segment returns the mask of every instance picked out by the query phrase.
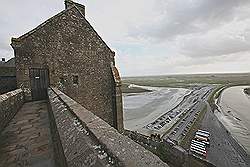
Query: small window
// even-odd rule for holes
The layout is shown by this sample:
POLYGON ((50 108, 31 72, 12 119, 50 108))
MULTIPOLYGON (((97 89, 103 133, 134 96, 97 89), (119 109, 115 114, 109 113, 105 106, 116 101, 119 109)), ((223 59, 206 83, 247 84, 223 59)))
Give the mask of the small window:
POLYGON ((77 84, 78 86, 79 82, 78 77, 77 75, 73 75, 73 84, 77 84))

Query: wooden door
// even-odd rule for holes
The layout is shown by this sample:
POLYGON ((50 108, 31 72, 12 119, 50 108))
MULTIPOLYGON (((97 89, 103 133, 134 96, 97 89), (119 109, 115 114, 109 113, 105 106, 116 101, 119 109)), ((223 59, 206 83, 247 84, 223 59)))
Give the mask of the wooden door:
POLYGON ((49 73, 48 69, 44 68, 30 68, 29 72, 30 76, 31 91, 32 99, 33 100, 42 100, 47 98, 47 90, 49 83, 49 73))

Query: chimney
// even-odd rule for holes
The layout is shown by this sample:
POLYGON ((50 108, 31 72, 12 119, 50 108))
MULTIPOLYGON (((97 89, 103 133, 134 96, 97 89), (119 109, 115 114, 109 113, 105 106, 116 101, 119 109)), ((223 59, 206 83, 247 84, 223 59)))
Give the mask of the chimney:
POLYGON ((2 58, 2 62, 5 62, 5 58, 2 58))
POLYGON ((65 9, 68 9, 74 6, 80 11, 83 16, 85 16, 85 6, 81 4, 77 3, 72 0, 65 0, 65 9))
POLYGON ((71 0, 65 0, 65 9, 67 9, 71 7, 72 5, 73 7, 74 2, 71 0))

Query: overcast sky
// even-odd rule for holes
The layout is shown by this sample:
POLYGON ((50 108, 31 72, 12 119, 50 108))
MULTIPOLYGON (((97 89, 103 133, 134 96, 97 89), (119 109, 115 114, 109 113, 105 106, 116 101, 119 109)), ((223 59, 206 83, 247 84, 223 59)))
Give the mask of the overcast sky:
MULTIPOLYGON (((116 53, 116 62, 122 76, 145 75, 157 75, 181 73, 247 72, 250 72, 250 0, 104 0, 74 0, 86 6, 86 17, 104 40, 116 53)), ((9 44, 11 37, 17 37, 31 30, 48 18, 54 15, 64 9, 64 0, 9 0, 1 2, 0 11, 0 57, 5 57, 8 59, 14 56, 12 49, 9 44)))

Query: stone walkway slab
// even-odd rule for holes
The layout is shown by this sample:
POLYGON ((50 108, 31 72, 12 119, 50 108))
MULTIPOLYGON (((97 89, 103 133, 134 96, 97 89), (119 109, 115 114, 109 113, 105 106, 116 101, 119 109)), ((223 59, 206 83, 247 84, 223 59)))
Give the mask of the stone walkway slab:
POLYGON ((0 135, 0 167, 54 167, 53 151, 52 142, 50 137, 49 120, 48 114, 47 105, 46 101, 36 101, 34 102, 25 103, 8 125, 3 131, 0 135))

